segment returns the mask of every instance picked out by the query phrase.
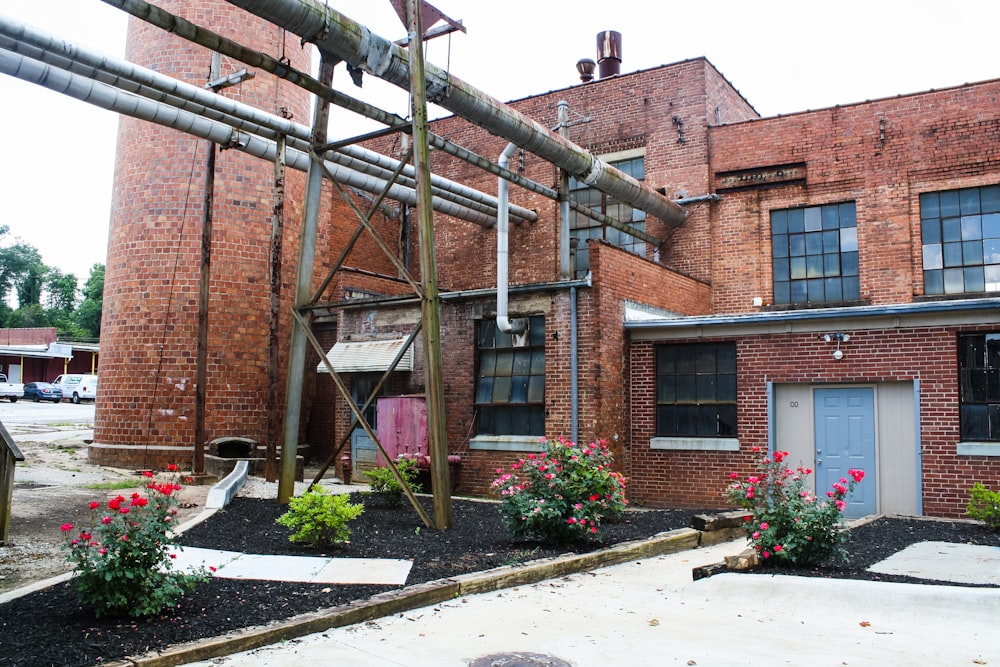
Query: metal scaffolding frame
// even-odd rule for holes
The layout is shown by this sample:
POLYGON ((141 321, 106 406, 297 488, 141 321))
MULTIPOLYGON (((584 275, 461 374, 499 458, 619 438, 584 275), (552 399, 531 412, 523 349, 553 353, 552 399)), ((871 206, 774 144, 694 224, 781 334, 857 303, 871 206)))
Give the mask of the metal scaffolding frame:
MULTIPOLYGON (((559 166, 566 173, 675 227, 684 221, 685 210, 659 192, 604 163, 579 146, 423 60, 423 39, 440 30, 424 31, 420 11, 424 0, 406 0, 407 48, 387 41, 316 0, 227 0, 317 45, 322 58, 318 79, 295 70, 280 60, 253 50, 140 0, 101 0, 197 44, 294 83, 316 96, 312 129, 195 88, 128 63, 95 55, 0 17, 0 70, 117 112, 169 126, 229 148, 241 150, 275 162, 276 183, 281 184, 285 166, 308 171, 286 383, 286 404, 278 501, 284 503, 293 496, 302 389, 307 344, 314 346, 354 416, 349 431, 360 424, 385 457, 385 451, 363 414, 420 331, 423 335, 428 409, 428 434, 436 528, 445 529, 452 524, 443 391, 433 214, 437 210, 487 227, 497 220, 498 199, 433 175, 428 162, 432 146, 535 193, 560 202, 564 218, 570 209, 658 247, 663 240, 568 200, 564 184, 560 192, 524 177, 429 131, 426 106, 431 100, 559 166), (421 321, 360 409, 311 331, 310 321, 319 299, 361 235, 368 231, 421 301, 421 321), (322 180, 329 180, 361 222, 319 290, 310 291, 322 180), (386 197, 415 205, 418 214, 421 279, 418 284, 372 226, 371 217, 386 197), (410 90, 412 118, 408 121, 332 89, 333 66, 340 61, 410 90), (327 143, 326 126, 331 103, 386 124, 386 129, 344 141, 327 143), (414 139, 408 156, 399 162, 354 146, 356 142, 398 131, 410 133, 414 139), (378 195, 366 213, 361 211, 344 184, 378 195)), ((280 234, 283 192, 275 191, 272 245, 280 234)), ((433 525, 394 466, 390 466, 425 525, 433 525)), ((510 205, 513 222, 537 220, 536 212, 510 205)), ((344 436, 312 484, 319 481, 350 435, 344 436)), ((276 299, 272 274, 272 319, 276 299)), ((200 381, 198 401, 205 400, 200 381)))

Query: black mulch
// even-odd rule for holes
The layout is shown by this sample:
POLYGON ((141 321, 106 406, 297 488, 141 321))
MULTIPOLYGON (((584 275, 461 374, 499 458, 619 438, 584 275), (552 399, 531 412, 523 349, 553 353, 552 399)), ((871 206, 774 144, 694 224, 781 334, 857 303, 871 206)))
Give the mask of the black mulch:
MULTIPOLYGON (((96 664, 267 623, 361 599, 397 587, 387 586, 333 585, 216 579, 185 596, 171 613, 152 619, 99 619, 77 602, 68 584, 61 584, 0 605, 0 662, 19 667, 53 665, 66 667, 96 664)), ((365 497, 366 511, 352 523, 352 544, 325 555, 359 557, 413 559, 409 585, 570 552, 584 552, 690 525, 693 510, 629 511, 623 520, 603 526, 603 542, 554 547, 533 543, 511 542, 504 532, 496 505, 459 499, 453 502, 454 529, 446 531, 427 530, 410 507, 386 508, 365 497)), ((865 573, 867 566, 916 541, 931 540, 1000 545, 1000 536, 972 523, 882 518, 855 530, 849 545, 850 566, 830 565, 809 571, 795 570, 794 574, 893 581, 906 579, 865 573)), ((282 510, 274 501, 237 498, 230 506, 181 536, 183 545, 258 553, 322 556, 318 551, 296 548, 287 541, 289 530, 273 522, 282 510)), ((433 515, 429 499, 424 499, 429 514, 433 515)))

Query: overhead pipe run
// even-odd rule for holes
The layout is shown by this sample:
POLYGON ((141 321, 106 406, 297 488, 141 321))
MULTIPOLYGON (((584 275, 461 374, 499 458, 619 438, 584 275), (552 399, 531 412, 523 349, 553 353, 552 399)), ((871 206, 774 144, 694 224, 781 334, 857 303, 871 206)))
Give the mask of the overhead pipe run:
MULTIPOLYGON (((410 123, 398 116, 324 85, 309 75, 289 67, 275 58, 243 46, 142 0, 102 0, 107 4, 121 9, 129 14, 171 33, 288 81, 331 103, 386 125, 389 129, 410 132, 410 123)), ((555 199, 556 194, 554 190, 508 170, 502 170, 492 162, 438 135, 428 132, 428 141, 433 147, 498 176, 505 176, 509 181, 538 194, 555 199)), ((511 212, 515 218, 519 217, 519 207, 513 207, 511 212)), ((533 212, 524 219, 534 221, 538 216, 533 212)))
MULTIPOLYGON (((552 132, 537 122, 433 65, 426 63, 425 87, 428 100, 553 163, 588 185, 673 226, 682 224, 686 216, 684 209, 651 188, 597 158, 584 149, 552 132)), ((409 54, 395 43, 373 33, 366 27, 314 0, 227 0, 232 4, 300 36, 303 40, 315 43, 319 49, 409 91, 409 54)))
MULTIPOLYGON (((110 57, 66 42, 44 32, 22 25, 0 16, 0 47, 22 55, 144 97, 228 124, 240 130, 275 140, 281 135, 288 137, 290 147, 307 153, 310 149, 308 128, 225 97, 217 95, 126 61, 110 57)), ((354 145, 325 152, 325 158, 350 169, 386 180, 398 166, 399 162, 375 152, 354 145)), ((490 216, 495 214, 497 201, 489 195, 441 177, 431 177, 435 195, 490 216)), ((511 212, 518 222, 537 220, 537 212, 515 206, 511 212)), ((399 182, 412 189, 412 177, 399 182)), ((412 166, 406 165, 403 173, 412 175, 412 166)))
MULTIPOLYGON (((240 131, 224 123, 211 120, 169 105, 144 98, 0 48, 0 72, 75 98, 102 108, 181 131, 272 162, 277 154, 276 143, 256 135, 240 131)), ((386 181, 327 162, 327 168, 338 182, 367 192, 378 193, 385 189, 386 181)), ((432 208, 439 212, 485 226, 491 226, 496 223, 496 218, 435 196, 432 200, 432 208)), ((311 159, 307 153, 297 150, 287 150, 287 167, 306 172, 311 159)), ((413 206, 416 202, 416 193, 411 189, 394 184, 389 187, 389 197, 413 206)))

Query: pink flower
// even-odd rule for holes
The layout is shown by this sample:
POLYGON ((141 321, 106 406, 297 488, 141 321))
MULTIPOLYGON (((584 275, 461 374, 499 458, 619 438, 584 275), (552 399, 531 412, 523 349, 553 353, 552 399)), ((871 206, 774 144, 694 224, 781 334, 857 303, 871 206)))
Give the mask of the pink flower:
POLYGON ((734 480, 738 478, 738 474, 736 472, 732 472, 729 474, 729 478, 732 480, 734 480))
POLYGON ((775 544, 773 548, 774 553, 778 553, 782 551, 783 547, 779 544, 775 544))
POLYGON ((842 511, 846 508, 846 504, 843 500, 839 499, 838 498, 835 502, 836 506, 837 506, 838 510, 842 511))
POLYGON ((104 516, 101 521, 103 525, 107 525, 111 523, 112 521, 112 517, 110 516, 104 516))
POLYGON ((754 531, 751 536, 753 540, 759 539, 761 534, 760 531, 754 531))
POLYGON ((99 554, 102 555, 106 555, 107 551, 107 549, 103 547, 99 549, 99 554))
POLYGON ((769 551, 766 550, 762 552, 762 557, 765 559, 769 558, 771 554, 769 551))
POLYGON ((596 534, 597 532, 597 528, 598 527, 594 526, 592 528, 591 526, 590 532, 596 534))
POLYGON ((760 525, 760 529, 765 531, 769 528, 769 524, 766 522, 762 522, 760 525))
POLYGON ((60 528, 63 532, 68 532, 72 530, 73 528, 73 524, 71 523, 65 523, 67 524, 63 524, 60 528))
POLYGON ((848 472, 853 479, 856 483, 860 483, 866 473, 862 470, 856 469, 850 469, 848 472))

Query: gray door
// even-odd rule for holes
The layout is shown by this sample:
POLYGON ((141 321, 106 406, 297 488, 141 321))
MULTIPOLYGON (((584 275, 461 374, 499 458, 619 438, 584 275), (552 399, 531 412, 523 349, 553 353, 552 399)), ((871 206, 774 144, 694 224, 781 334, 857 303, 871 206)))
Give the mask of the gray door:
POLYGON ((866 474, 863 482, 857 485, 847 501, 847 507, 844 512, 844 517, 855 518, 877 513, 877 507, 874 399, 874 390, 870 387, 814 389, 815 438, 816 446, 816 490, 821 500, 833 484, 843 478, 850 480, 848 469, 863 469, 866 474))

